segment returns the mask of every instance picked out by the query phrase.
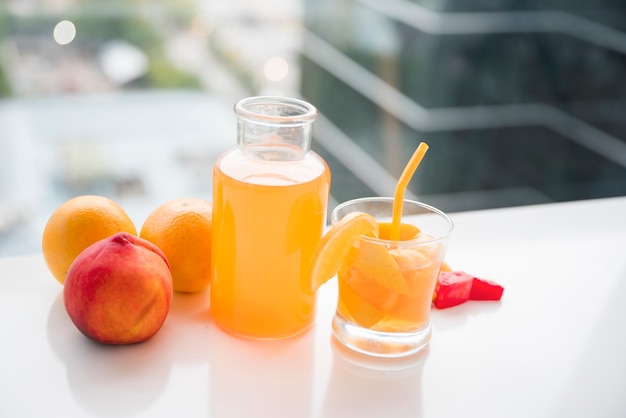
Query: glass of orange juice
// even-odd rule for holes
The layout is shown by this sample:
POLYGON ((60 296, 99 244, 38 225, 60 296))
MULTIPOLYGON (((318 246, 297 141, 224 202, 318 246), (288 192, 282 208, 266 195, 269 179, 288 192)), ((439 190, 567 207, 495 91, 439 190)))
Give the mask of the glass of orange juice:
POLYGON ((379 228, 378 236, 360 236, 343 260, 337 276, 339 289, 337 310, 332 322, 333 334, 339 341, 352 350, 377 357, 402 357, 415 353, 428 346, 431 336, 430 313, 433 293, 443 261, 448 240, 454 226, 448 215, 436 208, 420 202, 404 199, 398 239, 390 240, 390 232, 394 198, 373 197, 352 200, 341 204, 334 209, 331 219, 334 224, 350 213, 357 212, 370 214, 377 220, 379 228))

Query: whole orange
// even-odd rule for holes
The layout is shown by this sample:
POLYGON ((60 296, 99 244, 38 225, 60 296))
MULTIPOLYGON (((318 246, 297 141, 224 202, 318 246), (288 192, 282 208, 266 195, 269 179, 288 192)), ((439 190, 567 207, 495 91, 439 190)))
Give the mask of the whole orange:
POLYGON ((161 249, 168 259, 172 276, 174 290, 178 292, 198 292, 208 287, 211 276, 211 244, 212 222, 212 206, 210 202, 196 198, 178 198, 165 203, 154 210, 146 219, 140 231, 140 237, 151 242, 161 249))
POLYGON ((97 241, 108 237, 118 232, 126 232, 137 235, 136 228, 129 216, 117 203, 107 197, 92 195, 83 195, 68 200, 56 209, 50 217, 44 229, 42 240, 42 250, 45 261, 52 274, 60 283, 64 284, 67 272, 74 259, 86 248, 97 241))

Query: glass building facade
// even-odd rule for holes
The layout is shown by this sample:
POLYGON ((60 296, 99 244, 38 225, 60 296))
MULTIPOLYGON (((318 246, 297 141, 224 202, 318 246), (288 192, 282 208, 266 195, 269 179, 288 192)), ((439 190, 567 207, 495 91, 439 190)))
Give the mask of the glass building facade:
MULTIPOLYGON (((422 139, 431 147, 410 188, 415 195, 426 197, 447 210, 465 210, 624 195, 626 191, 626 59, 626 6, 620 1, 589 2, 577 1, 454 1, 364 0, 322 1, 307 1, 306 28, 303 44, 302 89, 304 97, 316 103, 332 127, 353 140, 386 171, 396 178, 411 152, 422 139)), ((340 179, 335 185, 335 198, 343 200, 361 195, 389 192, 380 175, 367 182, 368 159, 341 173, 352 180, 340 179)), ((352 155, 336 155, 336 160, 351 160, 352 155)))

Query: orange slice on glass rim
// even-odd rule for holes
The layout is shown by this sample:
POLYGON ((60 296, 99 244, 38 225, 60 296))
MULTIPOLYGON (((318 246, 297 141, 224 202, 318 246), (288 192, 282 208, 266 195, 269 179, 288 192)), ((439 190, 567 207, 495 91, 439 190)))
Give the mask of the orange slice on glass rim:
POLYGON ((371 215, 359 212, 354 212, 349 214, 333 225, 321 239, 312 258, 310 270, 311 288, 313 292, 337 274, 345 257, 361 235, 378 236, 378 224, 375 218, 371 215))

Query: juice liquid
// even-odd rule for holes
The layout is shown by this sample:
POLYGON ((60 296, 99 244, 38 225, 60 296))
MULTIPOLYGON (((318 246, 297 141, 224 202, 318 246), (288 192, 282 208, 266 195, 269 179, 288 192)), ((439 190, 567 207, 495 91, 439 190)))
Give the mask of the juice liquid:
POLYGON ((338 274, 339 288, 338 312, 346 319, 363 327, 378 331, 392 332, 414 331, 428 324, 433 293, 443 258, 443 251, 439 244, 424 246, 394 246, 362 239, 346 258, 338 274))
POLYGON ((323 233, 330 183, 330 173, 326 163, 313 152, 300 161, 268 161, 248 158, 239 149, 233 149, 218 159, 213 169, 213 229, 212 250, 213 272, 211 287, 211 312, 216 323, 225 330, 238 335, 254 338, 282 338, 297 334, 305 330, 312 324, 315 313, 315 295, 309 291, 308 267, 313 253, 323 233))

